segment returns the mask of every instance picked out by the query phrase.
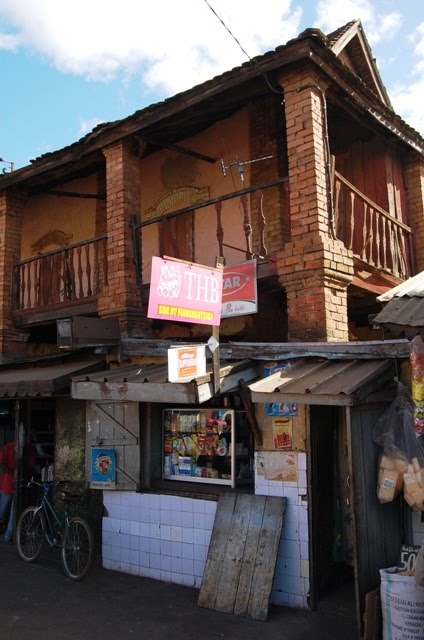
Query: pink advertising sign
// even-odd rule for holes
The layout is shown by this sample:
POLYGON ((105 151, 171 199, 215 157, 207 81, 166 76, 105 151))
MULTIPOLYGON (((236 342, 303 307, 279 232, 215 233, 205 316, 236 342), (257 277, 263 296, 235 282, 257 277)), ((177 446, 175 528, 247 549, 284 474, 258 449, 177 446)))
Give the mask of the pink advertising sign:
POLYGON ((150 318, 219 326, 221 317, 222 285, 222 270, 211 267, 205 267, 190 263, 153 257, 148 312, 148 317, 150 318))

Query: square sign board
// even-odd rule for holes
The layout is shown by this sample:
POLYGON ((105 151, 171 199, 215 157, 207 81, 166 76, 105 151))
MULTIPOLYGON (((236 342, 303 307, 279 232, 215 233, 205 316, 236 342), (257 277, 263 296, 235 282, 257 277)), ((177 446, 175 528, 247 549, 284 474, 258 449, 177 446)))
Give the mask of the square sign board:
POLYGON ((206 374, 206 364, 205 345, 190 345, 183 347, 177 347, 168 349, 168 378, 170 382, 181 382, 188 381, 206 374))
POLYGON ((148 318, 219 326, 221 317, 222 285, 222 269, 201 266, 191 263, 153 257, 148 310, 148 318))

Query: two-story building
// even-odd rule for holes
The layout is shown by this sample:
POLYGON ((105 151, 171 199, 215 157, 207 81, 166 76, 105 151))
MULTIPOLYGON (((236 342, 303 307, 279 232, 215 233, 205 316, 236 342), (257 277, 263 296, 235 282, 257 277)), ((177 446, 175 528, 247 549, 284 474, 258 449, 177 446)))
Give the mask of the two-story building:
POLYGON ((368 325, 368 316, 380 310, 375 297, 424 268, 424 139, 394 113, 359 20, 327 35, 310 28, 290 42, 185 92, 141 110, 120 121, 102 124, 73 145, 35 159, 31 165, 0 177, 0 393, 5 414, 22 442, 32 424, 54 451, 56 477, 90 481, 91 449, 108 446, 115 450, 117 470, 115 490, 94 493, 103 500, 102 541, 104 567, 200 587, 219 493, 239 491, 286 498, 287 503, 272 592, 273 603, 314 608, 330 588, 355 579, 359 614, 363 613, 365 592, 375 585, 377 567, 392 561, 402 537, 396 506, 378 505, 372 490, 375 458, 370 434, 373 422, 386 405, 363 400, 396 374, 396 359, 408 354, 405 344, 377 345, 382 335, 368 325), (206 343, 213 332, 208 325, 147 318, 152 258, 165 256, 212 267, 221 256, 229 266, 256 260, 258 313, 222 319, 219 331, 221 374, 178 384, 167 381, 166 350, 171 344, 206 343), (274 359, 292 364, 292 387, 279 395, 267 382, 261 362, 274 359), (231 465, 216 464, 219 440, 225 459, 231 436, 222 444, 225 423, 234 441, 231 465), (254 416, 249 415, 249 397, 254 403, 254 416), (391 539, 381 546, 383 532, 391 539))

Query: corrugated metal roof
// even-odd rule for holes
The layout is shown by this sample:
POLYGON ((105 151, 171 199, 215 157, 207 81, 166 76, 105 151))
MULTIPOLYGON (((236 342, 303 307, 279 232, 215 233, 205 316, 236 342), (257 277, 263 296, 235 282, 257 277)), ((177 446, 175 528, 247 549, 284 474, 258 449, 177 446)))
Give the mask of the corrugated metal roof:
POLYGON ((413 327, 420 328, 424 327, 424 298, 416 296, 411 297, 407 296, 396 297, 389 301, 380 313, 375 316, 372 321, 374 325, 378 326, 385 325, 398 325, 402 327, 413 327))
POLYGON ((104 361, 98 362, 90 362, 85 361, 62 364, 58 364, 40 367, 32 367, 0 370, 0 397, 20 398, 31 397, 43 397, 50 396, 58 391, 62 391, 70 386, 72 376, 86 372, 98 370, 104 366, 104 361))
POLYGON ((295 402, 303 404, 353 405, 363 400, 366 394, 395 374, 394 362, 391 358, 383 360, 362 360, 311 362, 303 362, 296 364, 288 369, 271 375, 249 385, 252 395, 252 401, 262 403, 269 402, 274 403, 295 402))
POLYGON ((418 274, 412 277, 381 295, 376 298, 381 302, 386 302, 391 300, 396 297, 424 297, 424 270, 418 274))
MULTIPOLYGON (((72 381, 71 394, 73 398, 91 400, 182 403, 187 404, 208 401, 214 394, 212 372, 212 365, 208 363, 206 375, 189 381, 173 383, 168 381, 168 364, 146 364, 106 370, 81 376, 75 376, 72 381)), ((246 383, 258 377, 258 364, 248 360, 244 360, 227 364, 221 363, 220 372, 220 392, 226 392, 236 389, 240 378, 243 378, 246 383)))

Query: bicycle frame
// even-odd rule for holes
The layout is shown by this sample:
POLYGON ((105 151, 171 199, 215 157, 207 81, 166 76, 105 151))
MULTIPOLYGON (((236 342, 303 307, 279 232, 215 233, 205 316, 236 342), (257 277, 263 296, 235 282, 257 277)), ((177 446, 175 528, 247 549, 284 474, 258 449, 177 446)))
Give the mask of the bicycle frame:
POLYGON ((49 491, 52 486, 51 484, 31 482, 33 484, 43 489, 43 495, 40 502, 34 513, 43 512, 46 524, 45 538, 50 547, 55 547, 53 546, 60 547, 62 544, 62 539, 64 531, 68 523, 69 516, 67 507, 65 503, 63 515, 59 517, 48 496, 49 491))
POLYGON ((93 556, 94 539, 89 525, 84 519, 78 516, 73 516, 69 511, 67 502, 77 502, 82 496, 65 490, 62 493, 64 504, 63 513, 58 513, 49 494, 50 488, 66 483, 62 482, 50 483, 39 483, 32 478, 27 487, 36 486, 43 492, 35 505, 27 506, 22 512, 18 520, 16 542, 19 555, 26 562, 35 562, 40 554, 45 540, 52 547, 60 547, 62 565, 66 576, 73 580, 80 580, 85 576, 91 565, 93 556))

